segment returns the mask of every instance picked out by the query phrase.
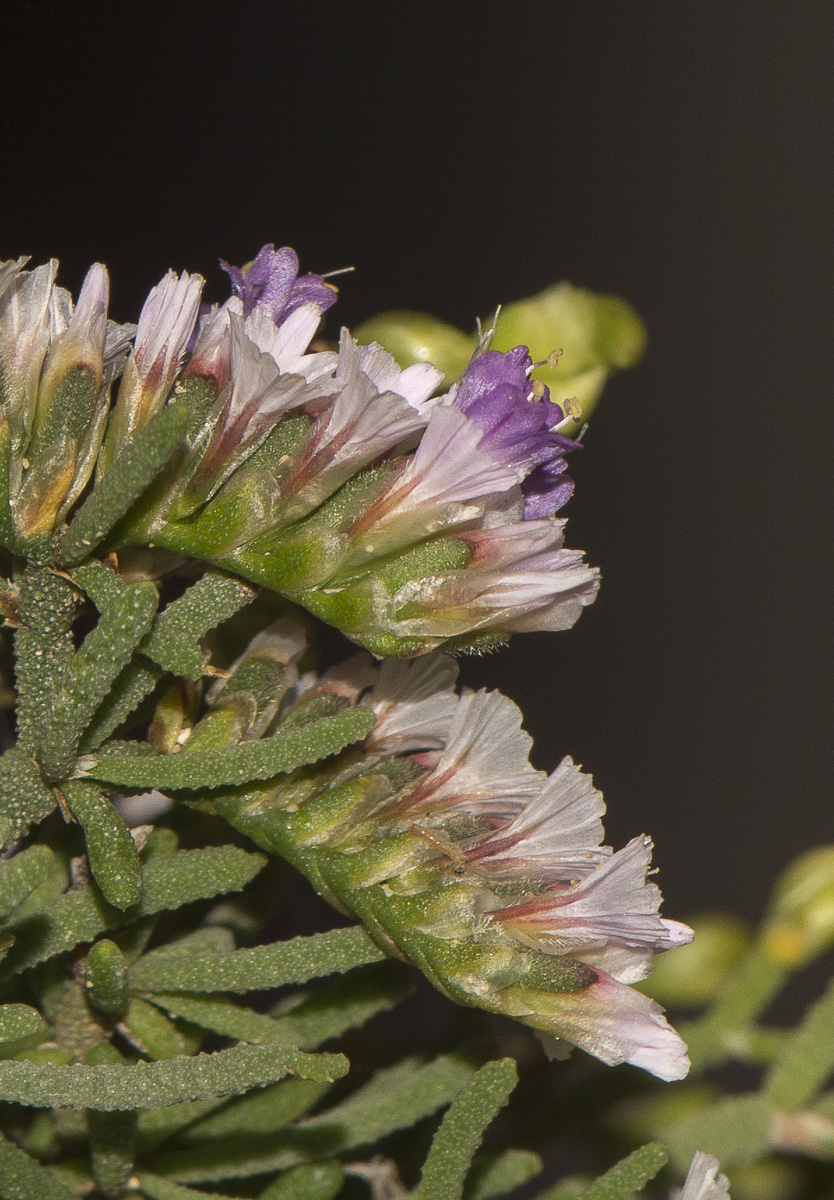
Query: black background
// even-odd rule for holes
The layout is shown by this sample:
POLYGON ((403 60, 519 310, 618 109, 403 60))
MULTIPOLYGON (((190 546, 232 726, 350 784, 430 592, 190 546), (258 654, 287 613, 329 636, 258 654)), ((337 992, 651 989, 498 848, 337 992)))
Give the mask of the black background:
POLYGON ((390 306, 424 308, 468 328, 475 316, 562 278, 629 297, 649 324, 650 351, 639 369, 613 382, 574 470, 579 488, 569 507, 569 544, 583 547, 604 572, 602 596, 569 634, 519 636, 509 652, 465 665, 467 680, 501 687, 523 705, 540 765, 551 768, 566 751, 593 771, 609 802, 608 831, 616 845, 643 829, 654 834, 669 915, 729 904, 750 917, 759 913, 774 875, 803 847, 830 838, 831 393, 834 10, 827 0, 633 0, 504 4, 493 19, 485 4, 295 3, 59 4, 41 1, 4 5, 0 38, 2 255, 60 256, 64 284, 76 289, 89 262, 102 259, 112 268, 114 317, 133 320, 144 295, 169 266, 201 271, 218 299, 225 291, 216 256, 243 263, 267 240, 296 246, 308 271, 355 265, 336 312, 349 325, 390 306))

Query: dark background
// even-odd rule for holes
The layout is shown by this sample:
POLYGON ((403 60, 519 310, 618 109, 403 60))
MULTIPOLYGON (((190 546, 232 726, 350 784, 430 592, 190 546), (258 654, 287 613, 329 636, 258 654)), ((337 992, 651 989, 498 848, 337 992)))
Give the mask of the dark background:
POLYGON ((295 245, 307 270, 325 271, 355 263, 336 312, 349 325, 387 307, 425 308, 461 325, 562 278, 626 296, 648 321, 651 349, 640 368, 612 384, 574 470, 579 488, 569 507, 569 545, 583 547, 605 573, 601 598, 569 634, 518 637, 508 653, 466 664, 467 680, 501 687, 522 704, 543 767, 569 752, 594 773, 609 802, 608 832, 616 844, 643 830, 653 833, 670 916, 726 904, 755 917, 775 875, 802 847, 830 838, 830 517, 831 397, 834 10, 827 0, 675 0, 505 4, 494 22, 485 4, 293 3, 59 4, 41 1, 5 5, 0 35, 2 256, 61 257, 63 283, 76 289, 89 261, 107 261, 113 278, 113 316, 134 319, 145 293, 169 266, 201 271, 218 299, 225 291, 216 256, 243 263, 267 240, 295 245))

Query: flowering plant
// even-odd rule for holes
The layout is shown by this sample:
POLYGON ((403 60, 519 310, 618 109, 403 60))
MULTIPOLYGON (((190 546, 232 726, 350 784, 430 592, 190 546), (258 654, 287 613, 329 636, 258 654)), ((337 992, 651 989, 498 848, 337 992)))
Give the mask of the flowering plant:
MULTIPOLYGON (((357 339, 343 329, 337 346, 313 341, 337 294, 323 275, 302 274, 290 249, 265 246, 246 269, 225 265, 233 295, 218 305, 202 304, 203 279, 171 272, 149 295, 135 327, 108 320, 108 272, 98 264, 88 274, 75 304, 56 282, 56 263, 28 270, 24 259, 0 265, 0 556, 3 564, 2 611, 14 639, 7 703, 17 710, 0 765, 0 1197, 144 1195, 149 1200, 200 1200, 186 1184, 231 1185, 235 1195, 334 1197, 348 1174, 379 1197, 405 1194, 409 1155, 355 1157, 380 1139, 452 1104, 426 1157, 415 1197, 500 1196, 539 1169, 532 1150, 509 1149, 478 1161, 464 1184, 485 1128, 513 1089, 512 1058, 494 1059, 482 1044, 459 1046, 433 1061, 406 1060, 325 1104, 333 1082, 349 1070, 343 1054, 312 1052, 402 999, 416 967, 445 997, 535 1029, 550 1057, 577 1046, 609 1065, 631 1063, 664 1081, 682 1080, 691 1065, 682 1039, 653 998, 635 987, 651 973, 653 956, 691 941, 688 925, 659 916, 660 891, 649 879, 651 843, 644 835, 617 851, 603 844, 603 803, 589 776, 567 758, 548 777, 529 764, 530 741, 515 705, 498 693, 458 688, 454 654, 491 648, 529 630, 567 630, 596 595, 599 573, 564 544, 568 455, 580 449, 581 413, 595 402, 607 374, 642 350, 642 330, 630 308, 563 285, 538 299, 573 335, 535 361, 527 344, 506 343, 525 321, 539 340, 528 306, 513 307, 470 341, 426 317, 379 317, 357 339), (283 941, 268 940, 276 859, 292 864, 353 926, 283 941), (346 976, 264 1012, 228 996, 346 976), (358 646, 344 662, 317 661, 315 618, 336 628, 358 646), (459 358, 448 381, 424 351, 402 349, 407 330, 438 341, 439 359, 459 358)), ((696 1062, 722 1059, 752 1026, 778 975, 770 938, 727 973, 727 994, 690 1034, 696 1062)), ((775 1053, 765 1090, 745 1100, 768 1146, 804 1150, 824 1118, 798 1084, 804 1042, 775 1053)), ((658 1174, 668 1151, 652 1141, 592 1184, 587 1196, 625 1198, 658 1174)), ((681 1167, 698 1147, 713 1150, 715 1107, 693 1103, 667 1139, 681 1167)), ((682 1190, 684 1200, 719 1200, 728 1193, 715 1159, 699 1151, 682 1190)))

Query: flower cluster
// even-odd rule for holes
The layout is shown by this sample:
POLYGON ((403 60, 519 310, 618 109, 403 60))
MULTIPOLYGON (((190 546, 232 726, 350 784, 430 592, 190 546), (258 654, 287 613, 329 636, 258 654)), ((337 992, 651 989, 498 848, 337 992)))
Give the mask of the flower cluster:
MULTIPOLYGON (((690 941, 688 926, 659 917, 660 890, 646 880, 652 843, 640 836, 616 853, 602 843, 602 796, 569 757, 548 777, 529 765, 530 742, 517 707, 499 692, 456 692, 456 667, 449 655, 433 653, 406 663, 392 659, 377 665, 362 652, 320 678, 304 674, 284 700, 284 715, 324 704, 369 706, 377 720, 366 740, 322 772, 285 777, 229 804, 226 815, 244 814, 244 829, 267 845, 280 829, 281 851, 303 869, 321 891, 358 916, 399 953, 419 963, 435 983, 459 1001, 516 1017, 544 1034, 578 1045, 608 1063, 629 1062, 665 1079, 680 1079, 687 1071, 686 1047, 652 1000, 628 986, 649 975, 653 954, 690 941)), ((264 654, 269 643, 286 662, 299 661, 304 643, 284 621, 247 653, 264 654)), ((214 703, 222 703, 225 685, 220 685, 214 703)))
POLYGON ((182 435, 155 476, 100 535, 93 552, 149 544, 207 560, 289 596, 378 654, 414 655, 436 647, 487 647, 516 631, 565 629, 595 597, 598 573, 562 544, 564 521, 553 517, 571 493, 564 455, 577 444, 561 434, 566 414, 530 376, 535 365, 523 345, 499 354, 484 337, 460 381, 442 394, 442 373, 427 362, 402 369, 379 344, 360 345, 344 329, 337 349, 310 349, 323 313, 336 299, 335 289, 318 275, 299 275, 295 252, 266 245, 248 268, 229 267, 233 296, 221 305, 201 306, 202 278, 170 272, 150 293, 135 329, 107 321, 108 281, 104 267, 92 267, 74 309, 68 293, 55 285, 56 263, 28 271, 23 260, 3 264, 0 276, 0 430, 8 466, 0 469, 9 490, 0 533, 7 547, 20 550, 56 532, 53 560, 60 563, 61 535, 75 504, 108 477, 133 471, 157 423, 174 409, 182 420, 182 435), (122 376, 111 406, 111 386, 122 376))

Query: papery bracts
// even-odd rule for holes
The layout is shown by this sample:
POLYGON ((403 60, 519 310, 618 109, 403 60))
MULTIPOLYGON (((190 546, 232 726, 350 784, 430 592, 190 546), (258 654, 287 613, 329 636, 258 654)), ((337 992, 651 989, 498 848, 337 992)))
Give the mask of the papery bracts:
POLYGON ((103 786, 159 787, 167 794, 219 813, 262 847, 288 858, 338 908, 360 919, 382 948, 419 966, 436 986, 457 1001, 516 1018, 542 1033, 580 1046, 608 1063, 629 1062, 665 1079, 680 1079, 689 1067, 685 1046, 652 1000, 629 986, 649 975, 653 955, 690 940, 688 927, 658 916, 660 893, 647 879, 651 842, 640 836, 616 853, 602 843, 602 798, 587 775, 566 758, 549 778, 529 764, 530 743, 515 705, 499 693, 455 691, 456 665, 446 654, 431 654, 407 663, 391 660, 378 666, 364 653, 318 676, 300 670, 306 646, 298 624, 282 619, 259 636, 208 694, 209 712, 194 724, 193 709, 173 694, 154 721, 154 744, 165 753, 139 756, 115 745, 80 762, 88 777, 103 786), (206 787, 200 751, 236 746, 252 759, 275 736, 337 716, 366 716, 366 733, 342 738, 353 744, 328 760, 239 785, 206 787))
POLYGON ((222 305, 202 305, 202 277, 170 272, 150 293, 135 329, 108 321, 108 274, 100 264, 90 270, 75 308, 68 293, 55 284, 56 262, 28 271, 23 260, 3 264, 0 285, 0 539, 13 552, 62 568, 125 546, 154 546, 209 562, 288 596, 378 654, 415 655, 436 647, 489 648, 517 631, 561 629, 571 625, 597 592, 598 573, 563 544, 564 520, 553 518, 572 492, 565 455, 579 444, 563 434, 570 418, 533 374, 536 365, 523 345, 501 354, 484 335, 460 380, 443 393, 441 372, 426 361, 403 368, 378 344, 360 345, 344 329, 337 348, 311 346, 323 313, 335 301, 335 289, 320 275, 300 275, 293 251, 266 246, 247 270, 227 266, 235 294, 222 305))

